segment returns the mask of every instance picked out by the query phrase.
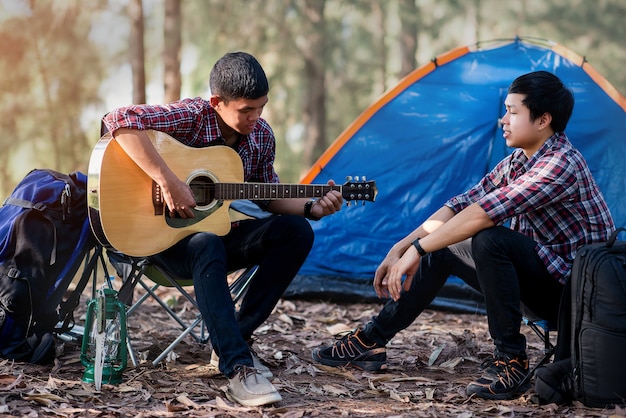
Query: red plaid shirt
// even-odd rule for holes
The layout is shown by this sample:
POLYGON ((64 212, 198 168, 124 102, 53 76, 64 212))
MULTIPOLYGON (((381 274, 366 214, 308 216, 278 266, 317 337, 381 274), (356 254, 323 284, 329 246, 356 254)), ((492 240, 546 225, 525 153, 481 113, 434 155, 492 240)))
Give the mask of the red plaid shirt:
POLYGON ((519 148, 502 161, 476 185, 466 192, 449 200, 446 205, 457 213, 472 203, 478 203, 497 225, 510 220, 510 228, 530 237, 537 242, 537 252, 551 274, 563 283, 567 281, 577 249, 583 245, 606 240, 615 228, 612 217, 583 157, 572 145, 564 133, 555 133, 529 160, 519 148))
MULTIPOLYGON (((105 116, 103 121, 110 132, 114 132, 120 128, 127 128, 143 130, 151 129, 161 131, 170 135, 182 143, 192 147, 205 147, 215 145, 226 145, 217 123, 217 114, 208 101, 198 97, 194 99, 185 99, 164 105, 134 105, 116 109, 105 116)), ((269 124, 263 119, 258 119, 253 132, 243 137, 236 149, 243 162, 245 182, 279 183, 279 179, 274 169, 275 151, 275 137, 269 124)))

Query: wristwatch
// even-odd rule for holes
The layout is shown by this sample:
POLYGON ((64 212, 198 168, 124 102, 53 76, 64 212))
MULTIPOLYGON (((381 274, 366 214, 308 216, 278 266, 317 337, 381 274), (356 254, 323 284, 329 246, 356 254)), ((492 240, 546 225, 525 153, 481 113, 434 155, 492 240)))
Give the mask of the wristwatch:
POLYGON ((412 242, 412 244, 416 249, 418 253, 421 257, 425 256, 427 253, 422 247, 419 242, 419 238, 412 242))
POLYGON ((316 221, 322 218, 312 216, 311 211, 313 205, 315 201, 314 200, 310 200, 305 203, 304 208, 304 217, 307 219, 316 221))

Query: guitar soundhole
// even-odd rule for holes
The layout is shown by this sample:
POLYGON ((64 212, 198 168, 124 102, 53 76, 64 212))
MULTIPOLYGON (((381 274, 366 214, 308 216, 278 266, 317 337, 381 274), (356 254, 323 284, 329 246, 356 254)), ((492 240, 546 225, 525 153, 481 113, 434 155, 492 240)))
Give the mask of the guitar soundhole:
POLYGON ((202 175, 194 177, 189 184, 193 194, 198 207, 202 207, 207 206, 214 201, 215 197, 215 185, 213 181, 210 177, 202 175))

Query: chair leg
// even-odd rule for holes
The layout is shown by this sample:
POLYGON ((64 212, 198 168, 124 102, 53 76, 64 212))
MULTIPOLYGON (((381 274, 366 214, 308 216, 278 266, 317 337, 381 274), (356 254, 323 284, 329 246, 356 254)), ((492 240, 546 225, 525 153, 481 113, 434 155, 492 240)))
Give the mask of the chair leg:
MULTIPOLYGON (((140 283, 144 288, 153 298, 168 314, 171 318, 179 324, 181 328, 185 333, 185 335, 190 334, 197 342, 202 343, 207 343, 201 337, 192 332, 193 327, 189 328, 187 324, 162 300, 156 295, 155 291, 160 285, 156 285, 151 288, 142 281, 138 283, 140 283)), ((196 301, 183 289, 178 285, 180 291, 181 291, 192 303, 196 301)), ((198 314, 198 319, 202 316, 198 314)), ((197 310, 197 305, 195 305, 195 306, 197 310)))
POLYGON ((539 326, 537 321, 526 321, 527 325, 535 332, 544 343, 544 353, 543 357, 539 360, 529 372, 525 378, 520 382, 519 387, 523 386, 528 383, 533 376, 536 370, 548 362, 555 352, 555 346, 551 343, 549 329, 547 323, 541 323, 539 326))
POLYGON ((199 316, 164 350, 161 353, 152 363, 155 367, 159 363, 166 357, 167 357, 174 347, 182 341, 186 336, 190 334, 192 330, 202 322, 203 322, 201 316, 199 316))
POLYGON ((253 267, 246 269, 229 287, 234 302, 237 303, 245 294, 252 279, 256 273, 258 266, 253 266, 253 267))

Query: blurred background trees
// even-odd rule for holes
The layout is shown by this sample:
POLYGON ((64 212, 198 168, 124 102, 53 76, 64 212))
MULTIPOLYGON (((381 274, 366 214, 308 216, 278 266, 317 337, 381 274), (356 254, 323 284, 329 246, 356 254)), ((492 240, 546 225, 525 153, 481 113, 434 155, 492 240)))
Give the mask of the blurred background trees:
POLYGON ((91 150, 99 136, 99 120, 109 109, 135 102, 163 103, 181 97, 208 96, 208 75, 214 62, 227 51, 244 50, 257 56, 270 78, 270 100, 263 115, 273 125, 278 141, 277 169, 283 181, 296 182, 336 137, 373 102, 411 71, 451 48, 497 39, 532 37, 555 41, 583 56, 623 94, 626 90, 626 26, 626 2, 622 0, 522 0, 515 2, 488 0, 77 0, 0 0, 0 196, 5 196, 31 168, 51 168, 66 172, 74 170, 86 171, 91 150))

